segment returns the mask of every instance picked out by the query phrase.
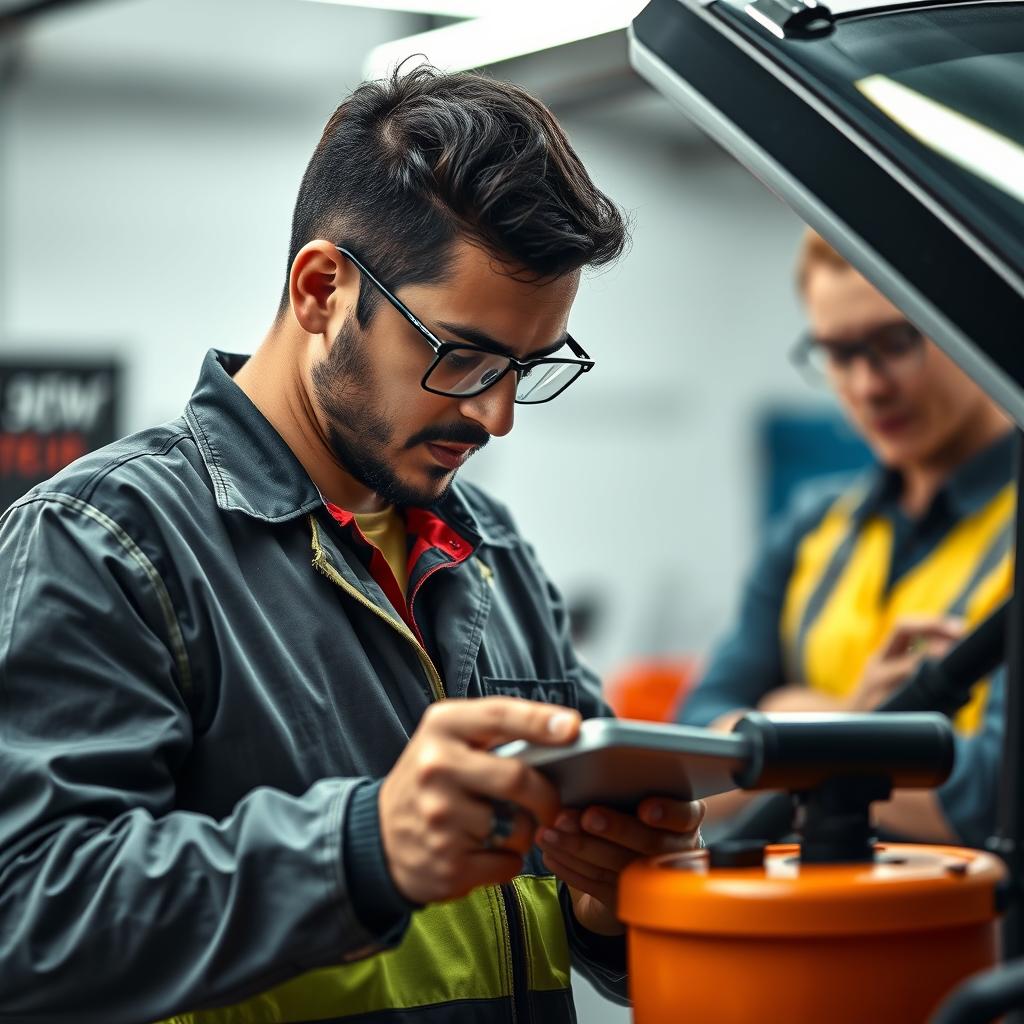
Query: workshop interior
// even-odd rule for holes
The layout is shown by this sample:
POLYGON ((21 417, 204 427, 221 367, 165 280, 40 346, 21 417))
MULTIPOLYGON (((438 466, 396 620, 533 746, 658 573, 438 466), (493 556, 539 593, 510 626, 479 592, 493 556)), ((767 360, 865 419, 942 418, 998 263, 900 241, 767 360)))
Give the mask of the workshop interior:
MULTIPOLYGON (((626 212, 631 242, 615 265, 584 271, 568 328, 596 364, 560 401, 516 408, 515 432, 476 456, 460 473, 507 505, 565 601, 573 646, 598 675, 619 727, 578 740, 576 760, 534 757, 573 807, 600 801, 627 808, 663 791, 689 799, 743 796, 742 810, 707 820, 702 847, 633 862, 621 879, 617 911, 627 930, 630 1006, 616 1005, 577 973, 571 979, 579 1020, 592 1024, 765 1021, 774 1024, 960 1024, 1024 1018, 1024 604, 1013 596, 1024 580, 1014 556, 1024 531, 1024 6, 1014 0, 520 0, 0 0, 0 510, 87 453, 181 413, 206 350, 250 351, 276 315, 294 195, 312 144, 342 95, 407 61, 484 74, 523 87, 550 108, 596 183, 626 212), (914 637, 900 653, 907 667, 869 706, 743 706, 724 729, 694 709, 744 646, 745 600, 769 574, 760 557, 806 498, 871 476, 907 425, 891 417, 870 435, 828 390, 838 373, 900 372, 927 343, 1004 418, 1003 530, 979 556, 989 576, 1000 566, 1005 591, 949 605, 958 632, 934 649, 914 637), (868 339, 851 369, 807 325, 807 231, 913 330, 913 341, 868 339), (984 802, 970 829, 902 830, 878 812, 897 792, 938 793, 954 779, 959 802, 984 802), (968 715, 993 735, 985 777, 964 770, 957 730, 968 715), (1001 705, 985 708, 981 689, 1000 679, 1001 705)), ((835 503, 812 543, 831 546, 814 580, 811 542, 799 548, 780 620, 827 667, 862 655, 832 651, 812 620, 841 573, 838 517, 870 514, 835 503)), ((940 422, 955 407, 923 396, 940 422)), ((530 759, 526 745, 498 753, 530 759)))

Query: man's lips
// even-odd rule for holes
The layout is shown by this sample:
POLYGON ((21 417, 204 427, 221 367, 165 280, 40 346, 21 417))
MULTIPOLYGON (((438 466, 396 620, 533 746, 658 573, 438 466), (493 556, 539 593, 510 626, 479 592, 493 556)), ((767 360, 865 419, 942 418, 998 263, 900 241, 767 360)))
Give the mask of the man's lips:
POLYGON ((873 430, 879 433, 888 435, 902 432, 911 423, 911 417, 908 415, 888 415, 890 416, 879 417, 873 420, 871 425, 873 430))
POLYGON ((469 444, 426 442, 426 447, 434 459, 447 469, 452 470, 457 469, 477 446, 469 444))

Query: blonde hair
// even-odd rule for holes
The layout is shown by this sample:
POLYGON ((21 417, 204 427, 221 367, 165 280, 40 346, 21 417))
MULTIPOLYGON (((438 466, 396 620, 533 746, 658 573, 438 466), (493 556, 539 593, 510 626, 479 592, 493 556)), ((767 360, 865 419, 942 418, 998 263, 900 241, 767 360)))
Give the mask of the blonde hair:
POLYGON ((805 293, 808 278, 815 268, 826 267, 836 270, 853 270, 852 265, 818 234, 811 229, 807 229, 803 235, 796 265, 796 281, 798 290, 801 294, 805 293))

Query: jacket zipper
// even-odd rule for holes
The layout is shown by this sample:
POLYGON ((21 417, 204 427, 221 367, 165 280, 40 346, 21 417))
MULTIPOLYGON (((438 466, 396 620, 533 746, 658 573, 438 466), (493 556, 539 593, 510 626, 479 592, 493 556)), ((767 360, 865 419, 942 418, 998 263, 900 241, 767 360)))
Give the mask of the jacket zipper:
POLYGON ((416 621, 413 608, 415 600, 427 579, 439 571, 460 564, 460 561, 450 561, 438 565, 427 571, 419 581, 409 599, 408 608, 408 614, 418 642, 425 652, 426 645, 416 621))
MULTIPOLYGON (((418 640, 422 647, 426 650, 426 645, 415 619, 413 606, 416 598, 426 581, 433 575, 442 570, 462 564, 468 559, 448 561, 438 565, 427 571, 419 581, 409 599, 408 608, 409 617, 418 640)), ((475 555, 467 556, 473 559, 484 582, 493 588, 493 571, 475 555)))
MULTIPOLYGON (((413 614, 413 603, 426 580, 436 572, 461 563, 453 561, 436 566, 421 578, 409 601, 409 616, 415 630, 415 635, 408 627, 394 619, 345 580, 326 557, 319 539, 319 528, 314 518, 310 516, 314 553, 313 566, 358 603, 386 622, 414 647, 426 673, 436 700, 445 700, 446 696, 442 681, 427 651, 413 614)), ((511 1005, 513 1022, 532 1022, 532 1014, 530 1010, 524 946, 524 927, 519 900, 513 885, 509 883, 498 886, 502 896, 505 927, 508 934, 511 964, 511 1005)), ((480 563, 485 581, 492 574, 489 568, 480 563)))
POLYGON ((313 534, 313 566, 347 594, 389 625, 414 647, 427 676, 434 699, 438 701, 446 699, 443 683, 438 672, 424 646, 406 625, 393 618, 349 583, 328 560, 319 539, 319 527, 311 515, 310 517, 313 534))
MULTIPOLYGON (((509 941, 511 1000, 511 1017, 514 1024, 520 1021, 531 1024, 533 1019, 529 999, 523 917, 518 895, 511 883, 499 885, 502 898, 502 907, 505 929, 509 941)), ((416 598, 427 579, 438 571, 460 564, 460 561, 450 561, 436 566, 421 577, 409 601, 409 617, 422 645, 422 637, 416 624, 413 607, 416 598)), ((492 570, 482 562, 477 560, 481 575, 485 582, 491 584, 492 570)))
POLYGON ((518 896, 512 883, 507 883, 499 886, 502 896, 504 913, 509 940, 511 960, 512 1008, 512 1022, 532 1022, 526 967, 524 929, 523 918, 518 896))

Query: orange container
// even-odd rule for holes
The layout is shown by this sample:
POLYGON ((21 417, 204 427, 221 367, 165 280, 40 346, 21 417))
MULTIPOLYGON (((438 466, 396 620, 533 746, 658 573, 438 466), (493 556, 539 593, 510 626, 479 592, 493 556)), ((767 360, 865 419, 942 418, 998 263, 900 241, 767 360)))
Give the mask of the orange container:
POLYGON ((621 877, 619 913, 629 928, 630 983, 636 1024, 676 1024, 684 1020, 739 1024, 761 1021, 793 1024, 921 1024, 961 979, 998 961, 996 888, 1006 873, 1001 861, 986 853, 962 848, 885 844, 873 864, 801 865, 796 846, 768 846, 763 867, 710 867, 707 851, 668 855, 632 864, 621 877))
POLYGON ((652 721, 672 721, 677 710, 694 685, 699 671, 699 660, 691 656, 678 656, 637 660, 608 675, 604 685, 604 696, 618 718, 652 721))

